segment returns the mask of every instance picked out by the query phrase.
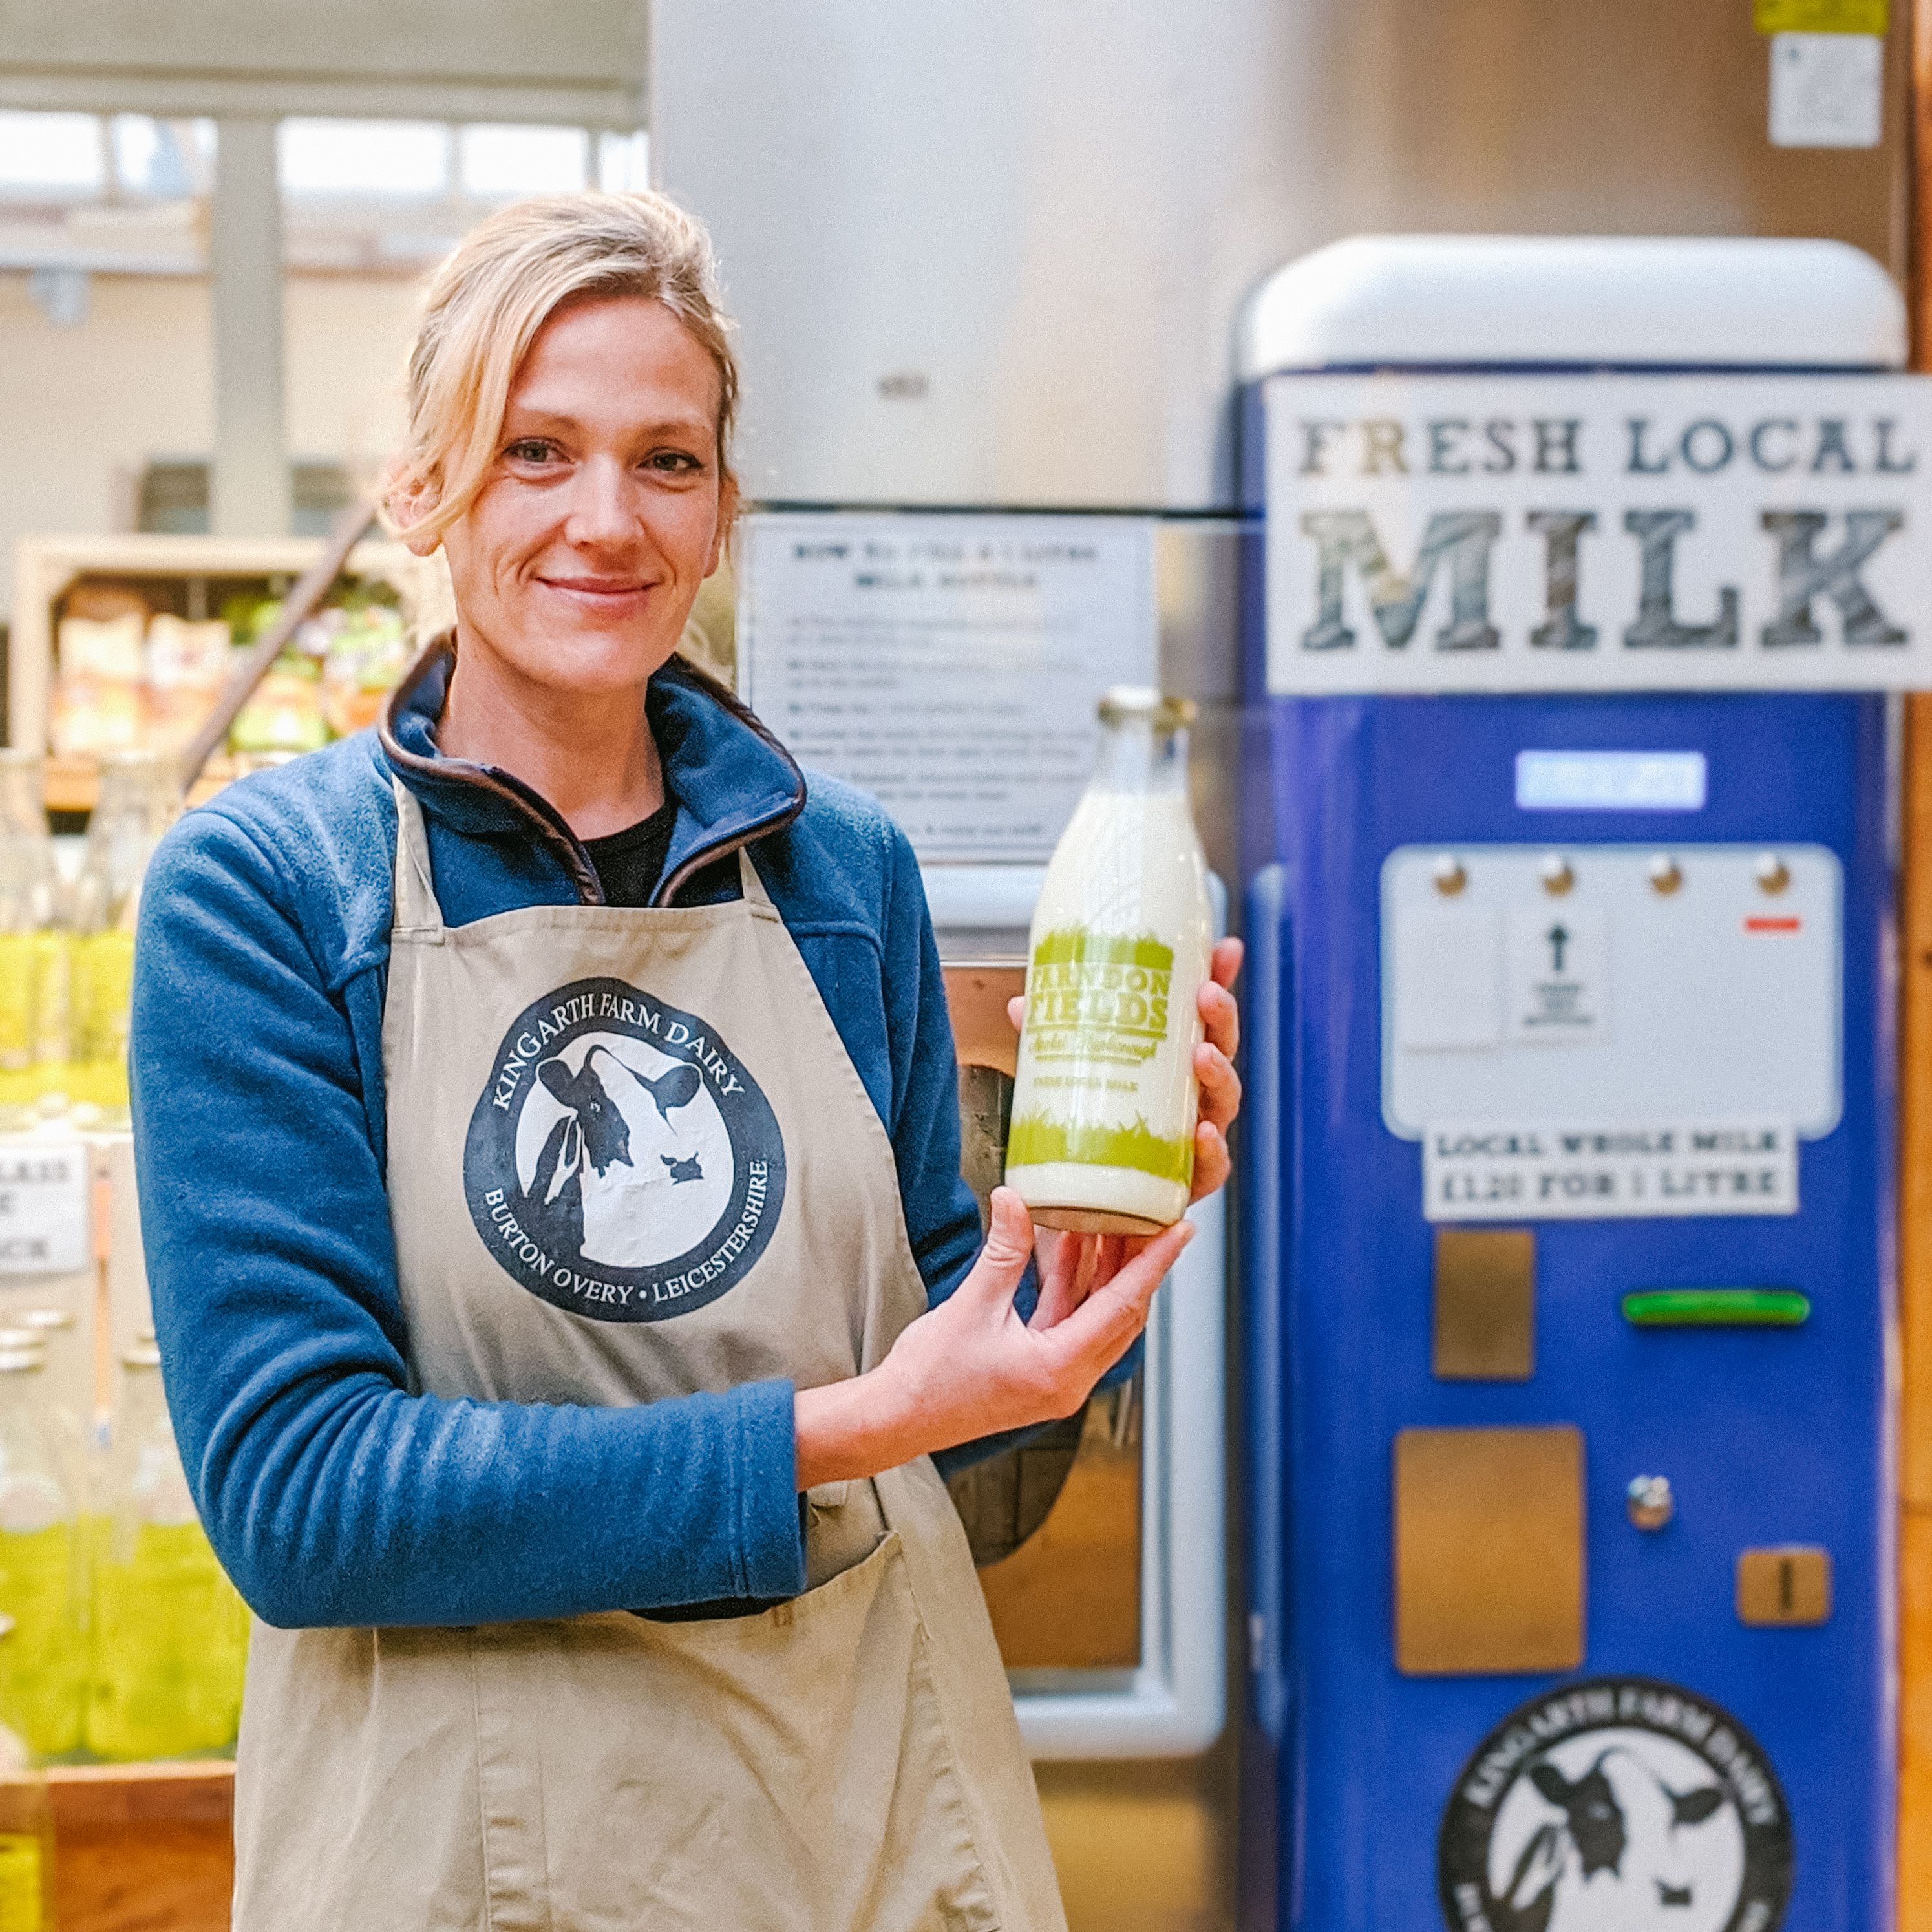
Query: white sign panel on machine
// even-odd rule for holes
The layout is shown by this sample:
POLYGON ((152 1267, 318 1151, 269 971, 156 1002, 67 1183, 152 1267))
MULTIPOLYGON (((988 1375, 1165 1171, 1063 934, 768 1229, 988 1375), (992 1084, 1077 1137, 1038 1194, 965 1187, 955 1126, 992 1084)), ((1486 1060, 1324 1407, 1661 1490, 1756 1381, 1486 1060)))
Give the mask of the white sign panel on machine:
POLYGON ((1932 380, 1904 376, 1438 376, 1284 374, 1266 382, 1268 685, 1274 694, 1752 687, 1790 688, 1932 688, 1932 380))
POLYGON ((925 859, 1038 862, 1048 856, 1088 779, 1094 755, 1097 699, 1111 684, 1153 681, 1156 652, 1152 522, 1132 518, 769 512, 746 519, 737 640, 740 691, 802 763, 850 782, 880 799, 925 859))
POLYGON ((1840 873, 1832 853, 1806 845, 1774 852, 1690 843, 1672 849, 1610 844, 1550 849, 1511 845, 1399 848, 1382 872, 1384 1116, 1392 1132, 1422 1142, 1425 1213, 1432 1220, 1796 1212, 1800 1142, 1831 1132, 1841 1110, 1840 873))

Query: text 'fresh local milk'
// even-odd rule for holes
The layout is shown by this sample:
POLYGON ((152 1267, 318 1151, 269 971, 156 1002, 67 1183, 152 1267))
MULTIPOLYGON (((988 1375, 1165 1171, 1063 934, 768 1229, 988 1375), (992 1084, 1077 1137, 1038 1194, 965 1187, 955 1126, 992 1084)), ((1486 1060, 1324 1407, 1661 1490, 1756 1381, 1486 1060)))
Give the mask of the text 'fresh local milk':
POLYGON ((1276 693, 1513 688, 1932 686, 1932 389, 1921 377, 1582 376, 1564 378, 1278 376, 1267 384, 1268 686, 1276 693))

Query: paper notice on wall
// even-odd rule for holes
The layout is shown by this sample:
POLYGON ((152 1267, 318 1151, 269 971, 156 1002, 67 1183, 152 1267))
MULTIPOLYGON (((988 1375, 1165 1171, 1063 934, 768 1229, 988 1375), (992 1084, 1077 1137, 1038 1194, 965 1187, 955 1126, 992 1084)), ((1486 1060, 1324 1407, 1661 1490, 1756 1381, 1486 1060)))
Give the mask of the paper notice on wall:
POLYGON ((1648 1123, 1455 1122, 1432 1124, 1423 1132, 1424 1217, 1435 1222, 1792 1214, 1798 1209, 1797 1138, 1786 1120, 1716 1120, 1648 1123))
POLYGON ((746 520, 736 646, 740 692, 803 764, 856 784, 884 803, 923 859, 1022 862, 1046 859, 1070 815, 1093 766, 1097 698, 1109 685, 1154 681, 1156 653, 1152 521, 1138 518, 770 513, 746 520))
POLYGON ((0 1275, 58 1274, 77 1272, 89 1264, 88 1216, 92 1184, 88 1150, 83 1144, 17 1141, 0 1159, 0 1275))
POLYGON ((1870 148, 1879 145, 1882 134, 1884 42, 1874 34, 1790 32, 1775 34, 1772 39, 1768 134, 1772 145, 1784 148, 1870 148))

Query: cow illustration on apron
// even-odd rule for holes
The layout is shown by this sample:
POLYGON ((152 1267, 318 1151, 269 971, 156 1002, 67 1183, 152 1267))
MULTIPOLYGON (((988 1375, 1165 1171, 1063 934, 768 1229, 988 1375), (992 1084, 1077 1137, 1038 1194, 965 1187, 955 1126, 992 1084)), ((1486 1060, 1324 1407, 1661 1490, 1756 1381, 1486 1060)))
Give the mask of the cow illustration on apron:
MULTIPOLYGON (((470 1628, 280 1630, 256 1623, 237 1762, 237 1926, 244 1932, 614 1932, 730 1926, 736 1932, 1061 1932, 1064 1924, 1030 1773, 965 1539, 938 1473, 923 1459, 867 1481, 828 1485, 806 1499, 806 1594, 761 1613, 682 1622, 620 1612, 470 1628)), ((795 946, 742 848, 740 899, 707 908, 530 907, 452 928, 442 921, 418 806, 399 783, 395 908, 384 1036, 391 1204, 412 1378, 425 1394, 488 1401, 628 1405, 780 1377, 817 1387, 870 1370, 928 1302, 906 1236, 891 1144, 795 946)))

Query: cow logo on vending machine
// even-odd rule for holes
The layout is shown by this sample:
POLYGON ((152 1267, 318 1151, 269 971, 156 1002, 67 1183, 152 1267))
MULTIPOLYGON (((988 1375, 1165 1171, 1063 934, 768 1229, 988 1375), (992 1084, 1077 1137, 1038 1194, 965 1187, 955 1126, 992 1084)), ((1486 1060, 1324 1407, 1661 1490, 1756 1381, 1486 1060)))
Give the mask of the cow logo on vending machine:
POLYGON ((767 1245, 779 1218, 785 1187, 785 1153, 775 1114, 758 1085, 712 1025, 620 980, 599 978, 572 982, 530 1004, 506 1032, 472 1113, 464 1149, 464 1190, 473 1225, 500 1267, 530 1292, 559 1308, 606 1322, 652 1322, 688 1313, 719 1298, 747 1273, 767 1245))
POLYGON ((1791 1889, 1793 1843, 1784 1794, 1767 1758, 1748 1730, 1720 1708, 1676 1684, 1636 1677, 1585 1679, 1519 1707, 1484 1738, 1462 1772, 1443 1818, 1438 1850, 1440 1901, 1451 1932, 1777 1932, 1791 1889))

